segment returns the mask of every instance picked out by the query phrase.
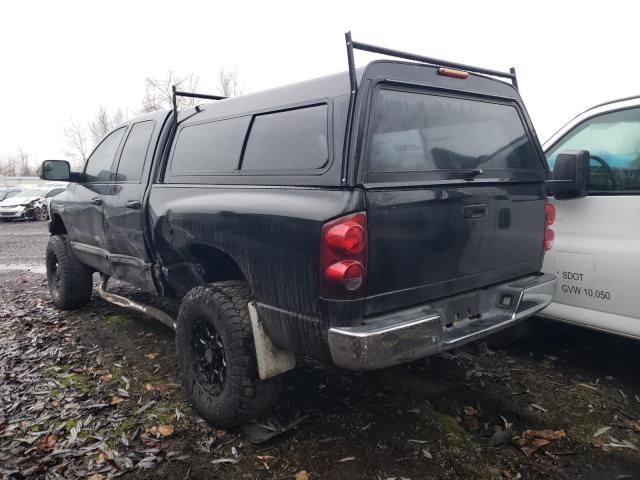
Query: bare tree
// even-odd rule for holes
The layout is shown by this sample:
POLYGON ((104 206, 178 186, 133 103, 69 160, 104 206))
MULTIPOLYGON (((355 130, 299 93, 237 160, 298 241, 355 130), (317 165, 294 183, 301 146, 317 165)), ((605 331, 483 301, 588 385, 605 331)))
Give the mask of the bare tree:
MULTIPOLYGON (((172 86, 175 85, 178 90, 196 91, 199 80, 197 76, 190 74, 183 76, 178 75, 174 71, 170 70, 163 78, 149 77, 145 78, 145 95, 142 102, 141 113, 147 113, 164 109, 171 109, 173 96, 172 91, 172 86)), ((183 97, 178 97, 177 102, 179 108, 183 108, 195 105, 198 99, 183 97)))
POLYGON ((74 167, 77 168, 84 164, 89 153, 89 148, 86 129, 81 125, 71 120, 70 125, 64 129, 65 142, 66 144, 65 155, 71 160, 74 167))
POLYGON ((219 69, 218 80, 218 89, 221 95, 229 97, 240 95, 243 93, 242 88, 238 83, 238 79, 237 68, 233 70, 227 70, 223 67, 219 69))
POLYGON ((12 161, 10 157, 6 157, 8 158, 0 159, 0 175, 7 176, 16 176, 17 174, 16 164, 12 161))
POLYGON ((35 175, 35 168, 31 164, 30 158, 30 154, 26 152, 21 148, 19 148, 17 153, 14 158, 16 163, 18 167, 18 175, 23 176, 30 176, 35 175))
POLYGON ((8 156, 0 160, 0 174, 6 176, 33 176, 36 172, 36 167, 31 163, 30 154, 26 152, 20 147, 16 153, 8 156))
POLYGON ((113 114, 110 114, 103 105, 101 105, 95 115, 93 120, 88 125, 92 138, 94 146, 111 131, 116 126, 124 121, 124 115, 121 109, 117 109, 113 114))
POLYGON ((103 138, 119 124, 125 120, 125 115, 119 107, 114 113, 110 113, 105 107, 101 105, 95 114, 92 120, 89 121, 86 127, 79 123, 71 120, 69 125, 64 129, 64 133, 66 148, 64 152, 71 162, 74 168, 80 168, 84 163, 95 146, 103 138))

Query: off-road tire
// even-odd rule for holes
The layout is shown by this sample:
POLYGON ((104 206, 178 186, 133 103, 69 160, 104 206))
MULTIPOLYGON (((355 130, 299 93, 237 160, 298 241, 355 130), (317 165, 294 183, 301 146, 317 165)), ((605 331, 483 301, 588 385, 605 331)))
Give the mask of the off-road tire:
POLYGON ((185 389, 194 407, 203 418, 213 425, 226 428, 234 427, 251 420, 268 414, 275 405, 282 386, 281 376, 264 381, 259 378, 251 323, 248 309, 251 293, 247 283, 239 281, 226 281, 194 288, 183 298, 178 315, 176 334, 176 345, 179 374, 185 389), (203 328, 209 333, 213 330, 218 345, 216 355, 212 355, 210 346, 204 356, 197 353, 197 345, 205 343, 199 335, 203 328), (203 361, 210 362, 213 356, 216 366, 211 368, 213 380, 222 379, 221 371, 226 372, 225 379, 212 382, 202 378, 207 370, 201 366, 203 361), (222 360, 215 360, 221 354, 222 360))
POLYGON ((74 254, 66 235, 57 235, 49 237, 46 253, 46 262, 47 278, 52 301, 56 307, 65 310, 71 310, 79 308, 87 304, 90 300, 93 286, 92 275, 92 270, 80 262, 74 254))

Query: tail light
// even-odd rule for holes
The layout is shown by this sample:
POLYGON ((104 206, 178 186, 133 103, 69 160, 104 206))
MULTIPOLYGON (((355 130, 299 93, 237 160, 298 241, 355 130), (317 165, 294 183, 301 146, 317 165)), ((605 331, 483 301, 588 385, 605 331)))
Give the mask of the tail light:
POLYGON ((364 293, 366 274, 367 246, 367 224, 366 213, 360 212, 339 218, 325 224, 322 229, 321 235, 320 258, 320 296, 329 299, 352 299, 361 298, 364 293))
POLYGON ((554 231, 550 227, 555 221, 556 214, 554 206, 546 199, 545 202, 545 221, 544 244, 544 253, 552 248, 555 236, 554 231))

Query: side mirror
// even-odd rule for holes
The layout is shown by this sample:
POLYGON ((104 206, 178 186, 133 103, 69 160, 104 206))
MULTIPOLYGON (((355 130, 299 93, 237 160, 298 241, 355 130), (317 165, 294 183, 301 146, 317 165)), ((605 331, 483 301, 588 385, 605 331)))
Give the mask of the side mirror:
POLYGON ((590 171, 589 167, 590 155, 588 151, 584 150, 566 150, 559 154, 556 158, 552 176, 552 192, 557 200, 581 198, 587 195, 589 183, 590 171))
POLYGON ((45 160, 38 169, 38 177, 44 180, 59 181, 71 181, 71 171, 69 162, 62 160, 45 160))

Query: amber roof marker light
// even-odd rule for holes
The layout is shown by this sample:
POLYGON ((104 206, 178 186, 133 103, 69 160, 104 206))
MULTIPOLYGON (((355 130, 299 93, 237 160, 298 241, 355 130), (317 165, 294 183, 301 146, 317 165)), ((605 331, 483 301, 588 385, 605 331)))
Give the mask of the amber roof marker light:
POLYGON ((461 79, 467 79, 469 76, 469 72, 461 70, 452 69, 450 68, 441 67, 439 68, 438 69, 438 74, 440 75, 461 79))

